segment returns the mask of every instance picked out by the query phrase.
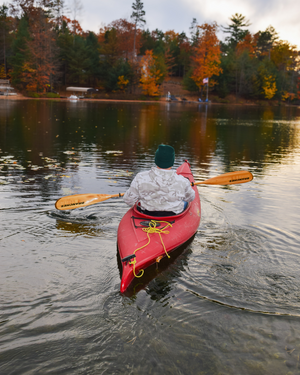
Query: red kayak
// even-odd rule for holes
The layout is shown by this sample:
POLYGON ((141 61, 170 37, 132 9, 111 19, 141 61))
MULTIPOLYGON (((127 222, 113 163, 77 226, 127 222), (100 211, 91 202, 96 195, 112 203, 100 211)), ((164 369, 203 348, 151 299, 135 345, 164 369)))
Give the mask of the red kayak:
MULTIPOLYGON (((153 217, 142 213, 137 210, 136 205, 129 209, 120 222, 117 235, 118 249, 122 265, 122 275, 120 289, 121 293, 124 293, 135 278, 142 278, 145 269, 151 265, 159 262, 163 257, 173 257, 168 254, 178 248, 190 239, 196 232, 199 226, 201 217, 201 210, 199 194, 196 186, 192 186, 195 191, 195 199, 190 203, 185 211, 180 214, 174 216, 160 217, 153 217)), ((195 182, 188 162, 186 160, 177 170, 177 174, 187 177, 191 183, 195 182)))

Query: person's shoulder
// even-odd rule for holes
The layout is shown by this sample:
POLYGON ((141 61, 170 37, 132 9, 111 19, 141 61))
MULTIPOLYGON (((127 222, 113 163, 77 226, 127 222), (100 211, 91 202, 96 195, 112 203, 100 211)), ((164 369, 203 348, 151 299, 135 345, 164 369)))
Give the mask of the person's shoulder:
POLYGON ((179 180, 184 182, 185 184, 189 185, 191 184, 189 179, 188 178, 181 175, 176 174, 176 178, 179 180))
POLYGON ((137 173, 135 177, 135 179, 137 179, 138 180, 147 178, 147 175, 148 177, 150 171, 148 170, 144 171, 142 171, 137 173))
POLYGON ((150 170, 145 170, 147 171, 142 171, 136 174, 138 175, 135 176, 145 176, 149 174, 150 170))
POLYGON ((176 178, 177 178, 184 181, 189 181, 189 179, 188 178, 183 176, 176 173, 176 178))

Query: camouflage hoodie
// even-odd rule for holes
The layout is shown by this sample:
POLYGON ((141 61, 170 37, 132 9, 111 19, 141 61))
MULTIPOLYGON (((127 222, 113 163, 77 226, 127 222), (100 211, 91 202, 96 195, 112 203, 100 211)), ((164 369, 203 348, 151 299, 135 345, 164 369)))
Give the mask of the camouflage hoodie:
POLYGON ((137 201, 140 203, 141 208, 150 211, 172 211, 177 214, 183 211, 184 207, 184 201, 191 202, 195 197, 195 193, 190 184, 189 180, 181 175, 177 175, 176 171, 172 170, 160 169, 156 167, 152 167, 150 171, 141 172, 136 175, 129 188, 124 195, 124 201, 130 206, 134 205, 137 201))

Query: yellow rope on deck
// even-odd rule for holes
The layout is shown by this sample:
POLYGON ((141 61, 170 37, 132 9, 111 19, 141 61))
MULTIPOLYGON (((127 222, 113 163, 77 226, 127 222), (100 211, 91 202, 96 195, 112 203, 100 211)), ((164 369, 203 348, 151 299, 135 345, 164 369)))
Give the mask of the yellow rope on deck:
MULTIPOLYGON (((168 227, 173 227, 171 226, 173 225, 166 221, 163 221, 151 220, 148 227, 144 228, 142 228, 143 231, 147 233, 148 240, 147 244, 146 244, 139 248, 134 251, 134 254, 138 251, 144 248, 149 245, 150 241, 150 237, 149 234, 155 233, 159 234, 159 236, 165 252, 168 258, 170 258, 170 257, 166 250, 164 243, 162 239, 161 234, 169 234, 169 231, 165 229, 168 227), (162 228, 161 229, 157 228, 157 223, 164 223, 167 225, 162 228)), ((132 260, 134 261, 129 262, 129 264, 133 265, 133 273, 136 278, 138 278, 142 277, 144 273, 143 269, 140 270, 140 274, 136 276, 135 269, 136 259, 132 260)))

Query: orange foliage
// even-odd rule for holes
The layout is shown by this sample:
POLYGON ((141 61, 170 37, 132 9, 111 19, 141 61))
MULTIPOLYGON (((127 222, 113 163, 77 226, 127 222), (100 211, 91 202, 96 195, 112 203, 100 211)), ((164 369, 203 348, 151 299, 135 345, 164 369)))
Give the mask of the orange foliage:
POLYGON ((72 20, 66 17, 67 16, 62 16, 63 21, 65 21, 67 25, 68 28, 71 32, 72 33, 76 35, 83 35, 83 30, 80 25, 78 21, 76 20, 72 20))
POLYGON ((147 50, 145 56, 141 60, 140 64, 141 72, 140 86, 141 86, 144 94, 151 96, 156 96, 160 95, 160 89, 158 83, 157 83, 163 75, 160 70, 156 68, 156 59, 152 51, 147 50))
POLYGON ((248 51, 248 52, 251 57, 255 57, 256 50, 258 37, 258 34, 252 35, 249 32, 244 38, 242 41, 238 42, 237 46, 236 47, 236 51, 238 55, 241 55, 244 51, 248 51))
MULTIPOLYGON (((214 75, 219 75, 222 71, 220 66, 221 60, 221 53, 220 44, 218 39, 216 35, 217 27, 217 23, 209 24, 205 23, 204 25, 198 26, 200 30, 200 33, 197 44, 194 51, 193 63, 194 67, 193 72, 191 77, 199 88, 203 86, 203 79, 206 78, 211 78, 214 75)), ((216 82, 211 79, 209 79, 209 86, 214 86, 216 82)))
POLYGON ((29 27, 31 39, 28 42, 29 58, 25 63, 23 67, 23 72, 22 74, 23 80, 26 84, 27 90, 32 91, 45 92, 47 87, 49 85, 51 77, 55 72, 54 45, 55 40, 54 37, 50 22, 45 16, 44 11, 40 8, 31 7, 29 15, 29 27))
MULTIPOLYGON (((98 36, 98 40, 101 46, 102 46, 101 51, 104 54, 111 54, 112 49, 115 51, 116 55, 125 57, 127 59, 131 59, 134 41, 135 24, 129 22, 125 19, 120 19, 115 21, 114 21, 109 25, 105 27, 100 29, 98 36), (116 34, 114 38, 109 37, 108 40, 105 36, 109 30, 116 34)), ((135 46, 137 51, 139 51, 141 44, 141 30, 137 29, 135 46)))
POLYGON ((23 72, 22 74, 23 80, 26 84, 26 88, 28 91, 37 92, 41 91, 45 92, 47 85, 48 87, 49 81, 49 77, 46 73, 42 66, 38 65, 36 68, 32 68, 30 64, 29 63, 25 63, 23 67, 23 72))
POLYGON ((296 96, 296 94, 285 91, 284 91, 282 95, 282 99, 283 101, 288 100, 286 99, 293 100, 296 96))
POLYGON ((177 33, 173 30, 169 30, 164 33, 164 37, 167 42, 172 42, 178 39, 179 35, 178 33, 177 33))

